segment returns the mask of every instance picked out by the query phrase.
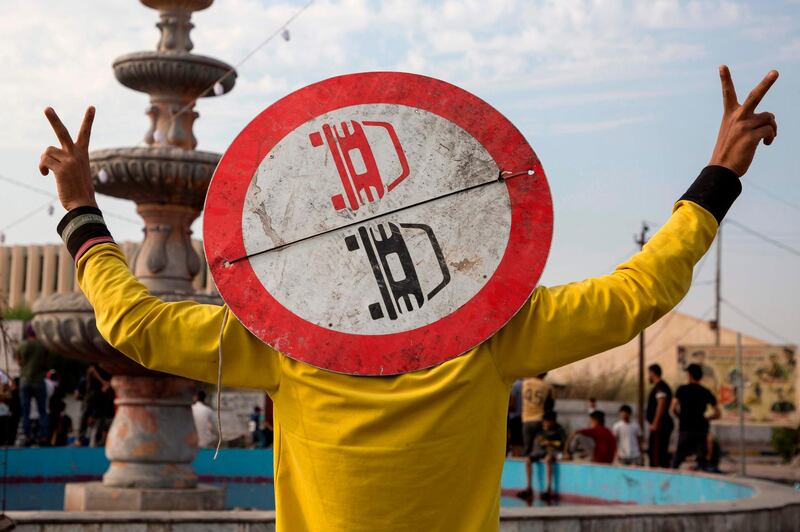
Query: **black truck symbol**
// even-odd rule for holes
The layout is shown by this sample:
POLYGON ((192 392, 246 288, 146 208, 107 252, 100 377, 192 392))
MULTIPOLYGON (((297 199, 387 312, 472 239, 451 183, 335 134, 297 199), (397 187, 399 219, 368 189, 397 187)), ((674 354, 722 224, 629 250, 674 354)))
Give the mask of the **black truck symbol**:
POLYGON ((373 274, 383 301, 383 307, 379 301, 368 306, 372 320, 382 319, 386 313, 391 320, 397 319, 399 314, 413 311, 420 308, 434 297, 450 282, 451 277, 440 246, 430 226, 424 224, 406 223, 397 224, 390 222, 377 224, 376 228, 359 227, 357 235, 349 235, 344 238, 348 251, 355 251, 362 247, 370 263, 373 274), (432 249, 441 271, 442 279, 435 287, 425 294, 401 229, 406 229, 423 231, 429 240, 432 249), (390 263, 399 263, 400 268, 392 268, 390 263))

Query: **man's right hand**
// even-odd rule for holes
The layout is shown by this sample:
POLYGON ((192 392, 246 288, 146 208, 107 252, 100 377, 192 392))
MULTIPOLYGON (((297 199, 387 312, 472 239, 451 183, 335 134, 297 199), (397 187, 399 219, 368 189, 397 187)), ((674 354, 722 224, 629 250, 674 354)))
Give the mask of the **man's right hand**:
POLYGON ((753 159, 759 143, 763 140, 765 145, 770 145, 777 135, 777 124, 774 114, 767 112, 755 113, 756 108, 766 93, 778 78, 778 72, 772 69, 749 94, 743 104, 739 104, 728 67, 723 64, 720 68, 724 112, 716 144, 709 164, 728 168, 740 177, 746 173, 753 159))
POLYGON ((55 175, 59 200, 64 208, 69 211, 82 206, 91 206, 96 207, 95 194, 89 166, 89 159, 88 150, 92 124, 95 113, 95 108, 90 106, 86 112, 76 140, 73 141, 68 131, 54 110, 50 107, 45 109, 45 115, 49 121, 61 145, 60 149, 53 146, 46 148, 40 158, 39 169, 42 175, 46 176, 52 170, 55 175))

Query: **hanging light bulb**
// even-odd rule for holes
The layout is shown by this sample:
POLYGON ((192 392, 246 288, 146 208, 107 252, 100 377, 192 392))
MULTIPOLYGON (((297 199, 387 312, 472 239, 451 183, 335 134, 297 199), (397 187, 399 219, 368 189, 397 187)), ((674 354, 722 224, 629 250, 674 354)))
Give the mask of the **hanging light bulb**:
POLYGON ((51 203, 47 208, 47 213, 50 217, 51 216, 54 214, 54 207, 51 203))
POLYGON ((220 81, 217 81, 214 85, 213 87, 213 91, 216 96, 219 96, 225 93, 225 89, 223 85, 220 81))
POLYGON ((289 30, 286 28, 282 31, 281 35, 285 42, 286 40, 286 42, 290 41, 290 37, 291 38, 289 30))
POLYGON ((156 143, 162 143, 164 140, 164 133, 160 130, 156 130, 154 133, 154 139, 156 143))
POLYGON ((109 175, 106 169, 102 167, 98 173, 98 179, 100 183, 104 184, 108 181, 109 175))

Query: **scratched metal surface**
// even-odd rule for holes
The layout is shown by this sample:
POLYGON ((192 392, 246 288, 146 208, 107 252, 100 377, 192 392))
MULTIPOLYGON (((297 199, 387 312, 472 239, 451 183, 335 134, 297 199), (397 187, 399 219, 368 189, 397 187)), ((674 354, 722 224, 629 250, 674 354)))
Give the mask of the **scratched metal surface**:
POLYGON ((429 367, 467 351, 490 336, 509 320, 529 296, 544 266, 552 233, 552 207, 544 171, 533 151, 516 128, 489 105, 457 87, 423 76, 392 73, 367 73, 333 78, 293 93, 264 111, 236 138, 219 165, 207 197, 204 233, 207 254, 219 291, 238 319, 258 337, 286 355, 325 369, 359 375, 395 374, 429 367), (524 174, 506 182, 496 181, 501 171, 524 174))
MULTIPOLYGON (((435 114, 410 107, 381 104, 356 106, 331 111, 306 123, 282 139, 260 164, 246 196, 243 217, 243 232, 246 252, 250 254, 371 217, 363 226, 375 233, 392 223, 401 230, 387 257, 388 271, 381 271, 379 279, 386 278, 390 297, 384 300, 376 281, 368 249, 378 252, 370 234, 366 245, 359 236, 356 225, 250 258, 253 270, 267 291, 294 314, 319 326, 352 334, 389 334, 429 325, 467 303, 486 283, 495 270, 506 248, 511 222, 510 203, 505 185, 498 183, 394 213, 408 205, 496 179, 500 171, 486 150, 468 133, 435 114), (409 175, 391 191, 383 190, 380 199, 373 190, 371 203, 362 189, 358 208, 333 209, 331 199, 343 189, 329 146, 312 146, 308 137, 328 123, 353 128, 352 122, 367 123, 380 120, 392 125, 409 167, 409 175), (407 224, 428 226, 442 253, 444 264, 440 264, 427 231, 407 224), (357 237, 358 249, 349 250, 345 239, 357 237), (369 310, 377 303, 382 317, 376 319, 369 310), (429 296, 441 284, 441 289, 429 296)), ((384 128, 366 126, 366 148, 376 162, 376 185, 381 186, 402 173, 396 151, 384 128)))

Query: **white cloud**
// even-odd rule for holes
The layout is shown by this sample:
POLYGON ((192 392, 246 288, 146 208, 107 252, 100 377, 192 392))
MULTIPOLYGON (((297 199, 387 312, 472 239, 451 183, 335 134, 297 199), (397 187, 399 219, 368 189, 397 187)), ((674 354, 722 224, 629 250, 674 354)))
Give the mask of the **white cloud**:
MULTIPOLYGON (((277 37, 240 67, 236 90, 223 98, 200 102, 197 129, 200 147, 222 150, 249 118, 281 95, 314 81, 349 71, 395 69, 425 73, 478 90, 516 90, 616 83, 662 75, 664 68, 702 57, 706 51, 699 40, 662 32, 666 28, 737 24, 748 9, 730 1, 699 2, 608 0, 474 0, 427 2, 420 0, 318 0, 290 26, 292 38, 288 43, 277 37)), ((0 21, 0 60, 11 77, 0 88, 0 101, 7 103, 8 121, 16 126, 0 133, 0 141, 9 147, 40 143, 49 134, 39 112, 47 104, 57 105, 74 124, 86 103, 98 104, 97 137, 110 144, 138 142, 147 125, 142 113, 147 98, 118 86, 109 67, 114 58, 130 51, 153 48, 157 39, 156 13, 135 2, 84 1, 79 4, 33 0, 15 0, 0 21)), ((236 63, 277 28, 303 5, 300 1, 220 0, 207 10, 195 14, 194 51, 236 63)))
POLYGON ((685 2, 677 0, 646 0, 634 3, 634 19, 644 27, 662 29, 695 29, 699 28, 706 29, 733 25, 742 21, 749 13, 748 7, 740 3, 724 0, 720 1, 696 0, 685 2))

